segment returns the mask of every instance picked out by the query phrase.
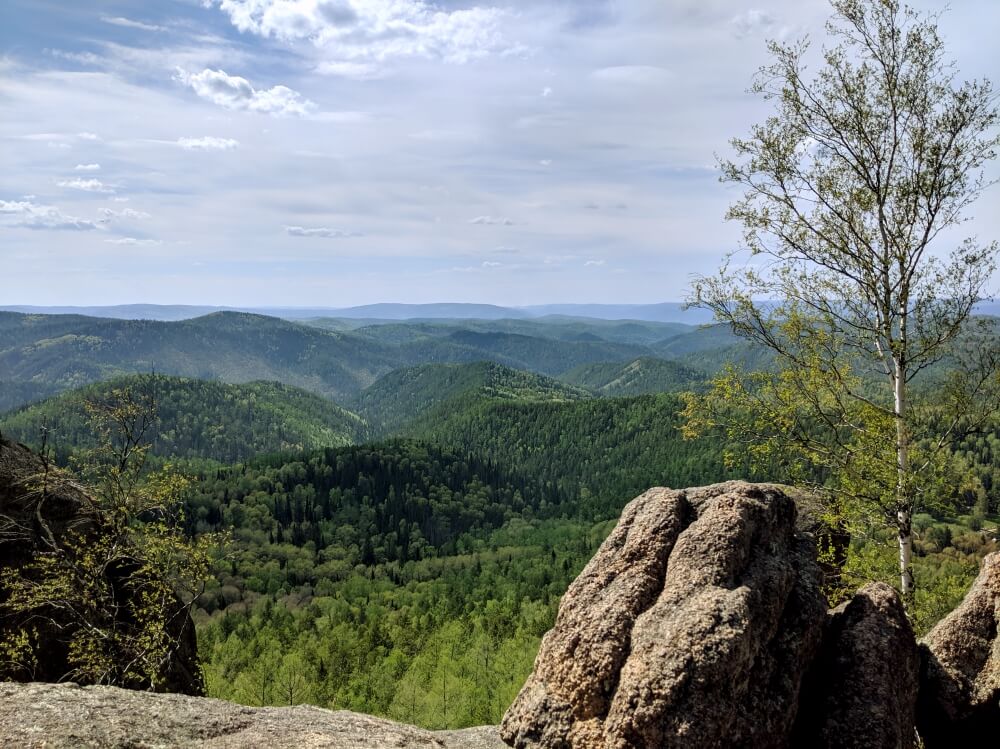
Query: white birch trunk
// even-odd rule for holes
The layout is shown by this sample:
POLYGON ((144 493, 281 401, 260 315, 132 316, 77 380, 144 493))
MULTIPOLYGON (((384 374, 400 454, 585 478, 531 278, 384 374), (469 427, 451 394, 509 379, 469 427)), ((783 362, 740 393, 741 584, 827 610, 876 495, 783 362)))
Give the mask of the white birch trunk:
POLYGON ((914 584, 912 572, 912 505, 908 487, 907 474, 909 470, 909 434, 905 423, 907 406, 905 384, 905 370, 897 360, 894 375, 894 389, 897 463, 896 516, 898 537, 899 565, 901 589, 904 599, 912 595, 914 584))

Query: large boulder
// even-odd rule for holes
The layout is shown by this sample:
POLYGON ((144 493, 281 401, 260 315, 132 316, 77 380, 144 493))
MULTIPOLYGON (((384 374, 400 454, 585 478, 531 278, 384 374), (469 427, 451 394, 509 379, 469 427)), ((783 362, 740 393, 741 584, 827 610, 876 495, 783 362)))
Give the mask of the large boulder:
POLYGON ((501 734, 509 745, 561 748, 594 747, 780 747, 788 744, 795 718, 802 678, 820 643, 826 608, 820 585, 822 573, 815 559, 815 539, 797 527, 796 503, 780 486, 731 483, 683 491, 652 489, 629 504, 619 524, 564 596, 555 625, 543 640, 532 675, 502 721, 501 734))
POLYGON ((871 583, 860 590, 849 600, 829 612, 821 649, 804 685, 794 745, 819 749, 869 749, 873 747, 908 749, 913 746, 919 668, 916 641, 902 602, 896 590, 883 583, 871 583))
MULTIPOLYGON (((0 438, 0 570, 23 570, 39 551, 51 552, 70 534, 86 540, 93 538, 98 529, 100 508, 73 478, 49 465, 27 447, 0 438)), ((30 625, 42 647, 35 648, 35 662, 27 666, 0 658, 0 680, 21 681, 62 681, 71 673, 70 639, 80 622, 57 607, 47 609, 36 616, 12 610, 7 604, 10 592, 0 582, 0 642, 11 642, 30 625)), ((195 629, 187 608, 177 599, 168 604, 161 613, 172 645, 162 663, 155 683, 138 681, 136 687, 191 694, 203 693, 195 629)), ((134 564, 120 563, 105 570, 106 581, 124 603, 127 597, 139 595, 131 583, 138 572, 134 564)), ((133 625, 124 613, 109 625, 126 629, 133 625)), ((120 612, 127 612, 129 606, 120 606, 120 612)))
POLYGON ((436 732, 365 715, 306 706, 253 708, 213 699, 167 694, 156 694, 98 686, 80 687, 74 684, 0 684, 0 746, 45 749, 77 749, 81 747, 197 747, 203 749, 248 749, 260 747, 283 749, 504 749, 495 727, 436 732))
POLYGON ((992 553, 983 560, 980 572, 961 605, 939 623, 921 642, 921 684, 918 712, 918 728, 926 748, 979 745, 984 737, 1000 735, 1000 621, 1000 553, 992 553))

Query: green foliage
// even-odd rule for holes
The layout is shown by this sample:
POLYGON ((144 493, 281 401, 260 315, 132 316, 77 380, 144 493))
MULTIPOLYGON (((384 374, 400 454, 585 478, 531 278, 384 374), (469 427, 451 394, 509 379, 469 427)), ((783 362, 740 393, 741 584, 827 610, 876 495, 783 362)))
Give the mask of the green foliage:
POLYGON ((314 321, 316 326, 245 313, 221 312, 194 319, 170 322, 93 318, 76 315, 28 315, 0 311, 0 369, 4 380, 0 395, 0 413, 59 392, 122 375, 152 372, 232 383, 276 381, 341 401, 353 399, 380 377, 396 369, 431 363, 469 363, 489 361, 554 377, 581 365, 612 361, 632 361, 641 357, 678 358, 695 349, 706 360, 695 366, 710 373, 729 357, 725 350, 734 343, 689 326, 635 321, 607 321, 552 317, 539 320, 413 322, 346 329, 342 322, 314 321))
POLYGON ((651 357, 645 357, 627 362, 605 362, 579 366, 563 374, 561 379, 571 384, 587 388, 603 396, 631 396, 663 392, 684 391, 700 385, 705 378, 702 374, 679 363, 651 357))
POLYGON ((0 429, 6 436, 37 447, 44 435, 47 445, 54 450, 57 462, 64 464, 73 450, 92 448, 99 441, 85 407, 87 403, 106 401, 122 389, 152 393, 156 402, 156 421, 148 433, 152 454, 165 458, 209 459, 227 463, 249 459, 258 454, 286 450, 345 445, 354 442, 366 427, 359 417, 320 397, 299 389, 278 383, 260 382, 238 385, 160 375, 132 375, 85 387, 12 413, 0 419, 0 429))
POLYGON ((432 423, 450 413, 462 410, 470 404, 485 400, 558 401, 578 400, 590 396, 584 391, 543 376, 517 370, 491 362, 475 362, 468 364, 428 364, 397 370, 381 378, 363 392, 355 404, 356 409, 370 422, 375 435, 389 434, 415 422, 432 423))
MULTIPOLYGON (((182 502, 190 481, 167 465, 153 474, 144 470, 148 446, 142 441, 153 420, 153 404, 147 394, 124 388, 112 390, 104 402, 88 404, 92 422, 101 441, 78 462, 87 495, 80 494, 79 517, 61 533, 54 533, 41 509, 52 493, 80 491, 71 478, 48 467, 26 487, 37 504, 37 543, 25 528, 22 543, 36 550, 24 566, 0 570, 7 614, 31 623, 13 642, 4 645, 7 659, 14 657, 27 673, 51 644, 38 635, 41 629, 55 630, 68 646, 69 678, 77 682, 155 689, 161 687, 166 665, 177 647, 178 625, 202 591, 219 539, 208 534, 193 542, 186 534, 182 502)), ((21 528, 17 523, 8 523, 9 530, 21 528)))
MULTIPOLYGON (((998 542, 982 534, 959 530, 957 536, 953 536, 953 526, 944 520, 935 520, 923 530, 917 532, 915 542, 914 575, 917 585, 908 612, 918 637, 923 636, 941 619, 957 607, 977 575, 982 558, 1000 549, 998 542)), ((883 526, 870 526, 866 529, 860 529, 852 541, 843 575, 843 588, 830 603, 836 603, 869 581, 878 580, 899 588, 898 565, 891 532, 883 526)))
POLYGON ((515 517, 549 517, 559 512, 564 497, 534 481, 499 470, 489 461, 418 443, 397 442, 319 451, 300 455, 275 455, 233 468, 219 470, 200 480, 189 499, 189 515, 199 533, 233 527, 252 551, 245 567, 238 555, 234 564, 245 571, 251 588, 272 594, 289 583, 297 585, 341 578, 356 566, 408 561, 465 552, 476 536, 480 537, 515 517), (273 566, 255 554, 261 546, 277 561, 273 566))
MULTIPOLYGON (((209 695, 252 704, 287 704, 303 702, 370 713, 434 728, 497 723, 528 674, 542 634, 552 625, 559 596, 609 529, 565 521, 512 521, 504 529, 476 542, 469 553, 410 562, 356 567, 345 577, 284 589, 275 597, 243 591, 245 598, 211 614, 198 629, 209 695)), ((228 586, 236 588, 240 580, 222 575, 228 586)))
POLYGON ((8 381, 40 383, 61 391, 121 375, 154 371, 167 374, 236 383, 264 380, 277 381, 332 398, 352 396, 379 376, 399 366, 399 353, 366 338, 318 329, 266 316, 222 311, 196 319, 171 322, 90 318, 72 315, 24 315, 0 312, 0 368, 8 381))
POLYGON ((444 416, 434 424, 417 425, 406 432, 431 442, 453 446, 461 446, 500 465, 517 467, 520 472, 537 480, 543 487, 556 489, 561 502, 571 501, 579 517, 594 519, 614 518, 627 501, 652 486, 688 487, 753 475, 748 465, 723 465, 723 443, 708 438, 698 443, 683 440, 680 430, 683 401, 679 395, 660 394, 632 398, 594 399, 570 403, 483 402, 444 416))

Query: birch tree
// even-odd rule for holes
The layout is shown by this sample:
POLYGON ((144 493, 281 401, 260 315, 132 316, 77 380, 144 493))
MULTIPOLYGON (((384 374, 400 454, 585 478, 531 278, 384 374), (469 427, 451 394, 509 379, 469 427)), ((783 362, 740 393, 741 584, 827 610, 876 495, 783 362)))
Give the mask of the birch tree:
POLYGON ((998 254, 998 244, 960 236, 969 207, 991 183, 987 169, 997 150, 998 103, 989 80, 961 82, 939 36, 936 16, 920 14, 894 0, 832 0, 833 14, 827 25, 829 45, 813 58, 808 39, 769 44, 771 62, 759 71, 751 91, 773 104, 773 114, 732 143, 734 155, 721 163, 722 179, 743 189, 726 217, 743 225, 745 263, 732 253, 717 275, 696 279, 691 303, 713 309, 717 320, 774 353, 775 368, 749 376, 732 370, 718 379, 711 393, 688 403, 689 431, 720 425, 769 451, 770 459, 807 467, 812 480, 879 511, 897 529, 900 587, 906 598, 913 592, 911 519, 917 506, 925 499, 950 442, 989 419, 996 406, 996 331, 974 314, 975 305, 987 297, 998 254), (757 416, 736 425, 731 406, 741 403, 757 410, 757 416), (814 58, 821 62, 813 75, 806 64, 814 58))

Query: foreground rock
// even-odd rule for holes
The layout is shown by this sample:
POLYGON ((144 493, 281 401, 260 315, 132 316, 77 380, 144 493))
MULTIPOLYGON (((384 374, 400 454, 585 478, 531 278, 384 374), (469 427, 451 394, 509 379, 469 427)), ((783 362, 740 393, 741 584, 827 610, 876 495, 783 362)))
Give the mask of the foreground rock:
POLYGON ((250 708, 218 700, 177 695, 155 694, 105 687, 79 687, 74 685, 0 683, 0 745, 20 748, 75 749, 82 747, 175 747, 299 749, 331 748, 352 749, 496 749, 504 747, 494 727, 442 732, 434 732, 346 711, 331 711, 314 707, 250 708))
POLYGON ((794 745, 819 749, 869 749, 873 747, 908 749, 914 745, 915 711, 918 687, 919 663, 915 639, 902 602, 894 589, 883 583, 872 583, 859 590, 853 598, 829 612, 821 651, 811 669, 805 685, 794 745))
MULTIPOLYGON (((92 499, 69 477, 45 465, 40 457, 25 447, 0 438, 0 567, 23 571, 38 551, 49 553, 70 534, 77 534, 85 540, 92 540, 98 524, 98 511, 92 499)), ((35 663, 22 664, 0 659, 0 680, 33 681, 60 681, 72 672, 68 643, 79 625, 79 619, 67 615, 62 608, 50 607, 27 613, 11 611, 6 605, 9 591, 0 584, 0 643, 13 642, 20 633, 33 631, 44 646, 34 649, 35 663)), ((159 615, 165 622, 172 645, 157 674, 156 687, 163 691, 199 694, 203 692, 194 625, 186 608, 176 599, 159 615)), ((138 573, 134 567, 120 564, 104 570, 104 581, 124 603, 134 602, 138 606, 145 605, 132 583, 138 573)), ((123 612, 116 620, 113 613, 108 615, 107 627, 126 630, 135 624, 123 612)), ((150 682, 137 680, 136 687, 149 688, 150 682)), ((126 612, 129 607, 123 604, 119 609, 126 612)))
POLYGON ((1000 735, 1000 595, 1000 553, 994 553, 984 558, 980 573, 961 605, 938 624, 921 643, 922 674, 918 715, 918 728, 927 748, 978 745, 984 737, 1000 735))
POLYGON ((504 719, 500 730, 506 742, 516 747, 775 747, 788 745, 795 717, 802 679, 819 645, 826 613, 813 537, 797 528, 796 503, 780 487, 733 482, 684 492, 655 488, 635 500, 625 509, 619 524, 565 595, 554 628, 545 636, 531 676, 504 719))

